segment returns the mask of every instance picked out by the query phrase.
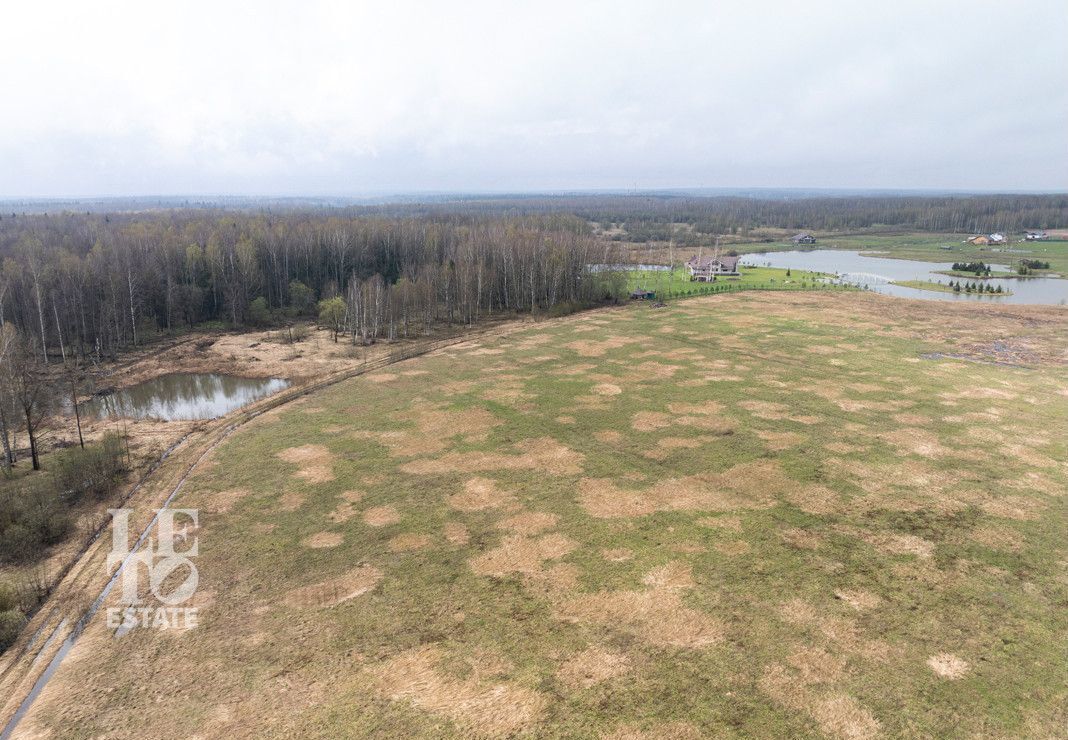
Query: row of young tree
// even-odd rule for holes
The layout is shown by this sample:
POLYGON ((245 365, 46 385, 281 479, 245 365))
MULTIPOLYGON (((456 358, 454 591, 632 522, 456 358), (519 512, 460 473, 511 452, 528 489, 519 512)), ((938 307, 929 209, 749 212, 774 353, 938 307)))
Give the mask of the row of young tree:
POLYGON ((587 270, 589 264, 616 261, 607 246, 592 239, 585 224, 575 217, 435 217, 387 218, 294 211, 282 214, 171 211, 142 214, 106 215, 72 214, 7 217, 0 221, 0 326, 12 322, 22 336, 32 337, 42 363, 63 362, 70 356, 97 361, 155 335, 213 320, 236 326, 259 322, 279 312, 311 315, 319 301, 339 299, 346 305, 345 324, 363 341, 427 331, 435 323, 469 323, 498 312, 546 310, 561 304, 587 305, 612 296, 611 280, 587 270))

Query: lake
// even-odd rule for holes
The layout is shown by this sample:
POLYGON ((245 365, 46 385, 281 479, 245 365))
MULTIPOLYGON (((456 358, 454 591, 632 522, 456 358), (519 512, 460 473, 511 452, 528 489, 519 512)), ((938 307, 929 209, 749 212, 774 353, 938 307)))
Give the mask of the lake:
POLYGON ((83 402, 79 408, 83 414, 93 417, 126 416, 132 418, 150 418, 170 421, 183 420, 209 419, 221 416, 288 387, 290 381, 275 378, 263 379, 244 378, 217 374, 195 373, 178 373, 163 375, 143 383, 83 402))
MULTIPOLYGON (((796 269, 837 274, 839 282, 868 287, 872 291, 895 296, 931 300, 956 301, 975 301, 1022 304, 1061 305, 1068 303, 1068 280, 1045 277, 1013 279, 993 278, 981 281, 1014 293, 1000 296, 928 291, 890 284, 891 281, 916 280, 947 283, 956 279, 936 272, 950 270, 953 263, 943 263, 876 257, 849 250, 798 250, 792 251, 747 254, 740 259, 743 265, 796 269)), ((1006 265, 989 264, 992 270, 1008 270, 1006 265)))

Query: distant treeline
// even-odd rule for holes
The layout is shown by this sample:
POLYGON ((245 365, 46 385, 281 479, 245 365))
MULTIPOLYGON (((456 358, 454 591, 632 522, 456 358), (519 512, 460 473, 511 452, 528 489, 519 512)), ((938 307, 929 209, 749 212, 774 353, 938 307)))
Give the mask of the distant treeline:
POLYGON ((760 198, 724 196, 706 197, 638 194, 626 195, 521 196, 472 198, 426 203, 409 203, 355 208, 356 212, 386 215, 517 214, 567 213, 601 225, 622 224, 640 240, 670 237, 670 223, 684 223, 705 234, 743 234, 760 227, 818 231, 858 230, 876 227, 958 233, 1018 232, 1027 229, 1068 228, 1068 195, 893 196, 760 198))
POLYGON ((21 335, 35 338, 40 359, 95 356, 140 343, 151 334, 214 320, 242 326, 284 312, 294 315, 315 315, 318 301, 339 297, 347 304, 343 328, 367 340, 427 329, 432 323, 472 322, 485 315, 503 311, 536 311, 588 305, 614 295, 610 277, 587 272, 587 264, 616 262, 606 245, 591 238, 588 225, 574 215, 478 216, 460 215, 395 217, 295 211, 273 214, 226 211, 163 211, 131 214, 69 214, 4 217, 0 222, 0 325, 12 321, 21 335))

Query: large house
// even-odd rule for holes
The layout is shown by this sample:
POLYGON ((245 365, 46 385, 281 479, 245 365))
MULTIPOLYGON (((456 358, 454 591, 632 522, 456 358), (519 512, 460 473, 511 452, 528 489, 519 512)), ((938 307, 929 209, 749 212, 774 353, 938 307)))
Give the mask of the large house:
POLYGON ((738 275, 738 268, 739 256, 715 256, 706 258, 696 255, 686 262, 686 267, 689 269, 692 281, 709 282, 717 275, 738 275))
POLYGON ((817 240, 815 237, 807 233, 798 233, 792 237, 792 241, 796 244, 815 244, 817 240))
POLYGON ((991 234, 974 236, 966 240, 966 243, 978 246, 984 246, 994 244, 1000 244, 1005 243, 1006 239, 1004 235, 999 233, 995 233, 991 234))

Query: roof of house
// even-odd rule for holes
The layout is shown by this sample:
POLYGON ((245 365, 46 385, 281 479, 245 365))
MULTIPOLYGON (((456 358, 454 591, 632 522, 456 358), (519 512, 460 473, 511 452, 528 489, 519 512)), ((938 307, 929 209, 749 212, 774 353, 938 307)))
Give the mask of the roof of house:
POLYGON ((806 232, 802 232, 795 235, 791 238, 795 241, 809 239, 815 239, 812 235, 806 232))
POLYGON ((696 255, 686 262, 687 267, 699 270, 708 270, 718 264, 730 272, 736 270, 740 257, 736 255, 731 256, 711 257, 704 257, 700 258, 696 255))

